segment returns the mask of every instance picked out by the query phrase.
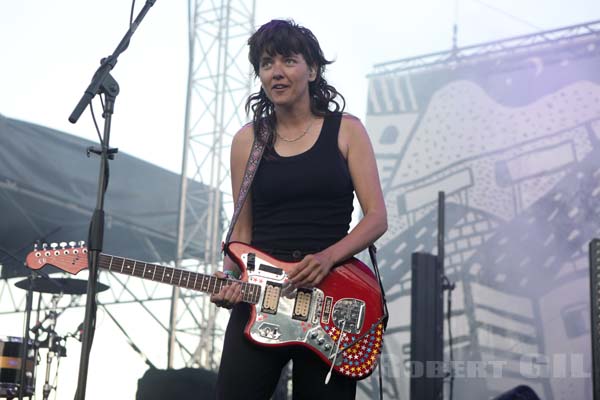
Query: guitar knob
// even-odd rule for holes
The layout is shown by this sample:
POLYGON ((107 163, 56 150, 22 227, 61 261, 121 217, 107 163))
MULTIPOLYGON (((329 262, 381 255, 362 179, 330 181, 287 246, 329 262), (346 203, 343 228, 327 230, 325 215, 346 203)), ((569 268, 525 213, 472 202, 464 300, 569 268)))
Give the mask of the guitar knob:
POLYGON ((330 350, 332 346, 330 345, 332 344, 327 343, 326 345, 325 343, 324 349, 326 350, 330 350))
POLYGON ((322 337, 320 337, 317 341, 317 342, 319 345, 323 345, 325 341, 326 340, 322 337))
POLYGON ((317 331, 313 331, 310 336, 311 336, 312 339, 316 339, 318 335, 318 332, 317 331))

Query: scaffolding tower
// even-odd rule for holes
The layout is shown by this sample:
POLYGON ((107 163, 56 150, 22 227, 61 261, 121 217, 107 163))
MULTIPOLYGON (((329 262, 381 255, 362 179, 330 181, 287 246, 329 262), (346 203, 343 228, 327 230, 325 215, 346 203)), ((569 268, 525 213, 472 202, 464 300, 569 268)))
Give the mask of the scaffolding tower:
MULTIPOLYGON (((218 269, 223 229, 228 226, 229 217, 224 208, 232 211, 232 196, 229 181, 229 150, 233 134, 247 121, 243 105, 251 90, 251 71, 246 56, 246 41, 254 29, 255 1, 229 0, 216 1, 188 0, 189 29, 189 61, 180 200, 176 266, 188 268, 211 275, 218 269), (206 249, 204 260, 184 260, 182 256, 190 246, 201 246, 206 249), (198 181, 209 187, 210 193, 194 193, 187 184, 189 178, 198 181), (204 230, 205 244, 194 243, 195 233, 204 230), (207 199, 199 206, 198 199, 207 199)), ((218 316, 216 307, 210 303, 208 296, 185 293, 175 286, 172 295, 168 353, 168 367, 174 366, 177 347, 184 346, 186 341, 184 337, 196 331, 200 339, 194 352, 180 351, 182 355, 188 355, 185 365, 192 365, 210 369, 216 368, 215 343, 217 330, 216 321, 218 316)))

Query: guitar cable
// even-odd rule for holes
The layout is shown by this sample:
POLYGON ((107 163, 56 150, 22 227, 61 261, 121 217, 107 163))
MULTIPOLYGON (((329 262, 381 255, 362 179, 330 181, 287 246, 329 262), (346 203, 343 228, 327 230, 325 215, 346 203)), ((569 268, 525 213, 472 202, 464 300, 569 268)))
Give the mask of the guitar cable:
MULTIPOLYGON (((379 270, 376 257, 377 247, 372 243, 368 248, 368 250, 375 273, 380 287, 381 295, 382 308, 384 313, 380 321, 384 324, 383 330, 383 334, 385 334, 385 329, 386 329, 389 316, 386 297, 384 288, 381 280, 381 276, 379 270)), ((381 361, 377 365, 378 370, 379 384, 379 399, 383 400, 383 383, 381 361)), ((383 356, 383 353, 380 355, 383 356)))
POLYGON ((329 384, 328 383, 331 377, 332 371, 334 367, 336 359, 339 354, 339 350, 342 338, 345 335, 344 330, 346 322, 345 318, 342 323, 342 326, 340 331, 340 335, 338 339, 335 351, 335 354, 333 359, 328 373, 325 380, 325 384, 329 384))

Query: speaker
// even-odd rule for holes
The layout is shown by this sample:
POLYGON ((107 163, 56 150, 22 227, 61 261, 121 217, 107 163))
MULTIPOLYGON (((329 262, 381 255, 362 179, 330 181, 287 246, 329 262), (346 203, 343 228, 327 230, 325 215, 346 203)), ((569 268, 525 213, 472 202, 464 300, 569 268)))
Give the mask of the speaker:
POLYGON ((445 372, 443 366, 443 301, 442 272, 438 257, 428 253, 412 253, 411 302, 411 360, 412 366, 410 382, 410 400, 443 400, 443 380, 445 372), (428 368, 436 365, 440 367, 428 368), (421 370, 417 371, 419 365, 421 370))
POLYGON ((138 380, 138 387, 136 395, 136 400, 186 400, 211 399, 215 398, 215 394, 216 380, 217 376, 216 372, 201 369, 187 368, 177 370, 173 369, 166 370, 154 369, 150 369, 145 372, 142 378, 138 380))
POLYGON ((594 399, 600 399, 600 239, 595 238, 589 243, 590 270, 590 301, 591 323, 592 359, 593 385, 594 399))
POLYGON ((504 393, 494 399, 495 400, 540 400, 536 393, 528 386, 524 385, 520 385, 507 392, 504 393))

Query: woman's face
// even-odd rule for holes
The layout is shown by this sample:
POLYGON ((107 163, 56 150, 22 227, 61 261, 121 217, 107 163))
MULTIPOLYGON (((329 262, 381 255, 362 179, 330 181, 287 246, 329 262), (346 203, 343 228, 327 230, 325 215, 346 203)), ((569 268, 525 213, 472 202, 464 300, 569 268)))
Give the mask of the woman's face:
POLYGON ((276 107, 292 107, 304 104, 310 104, 310 97, 308 84, 316 79, 316 68, 308 65, 302 55, 293 53, 287 57, 280 54, 270 55, 265 51, 261 58, 259 66, 259 77, 261 81, 262 87, 267 96, 276 107))

